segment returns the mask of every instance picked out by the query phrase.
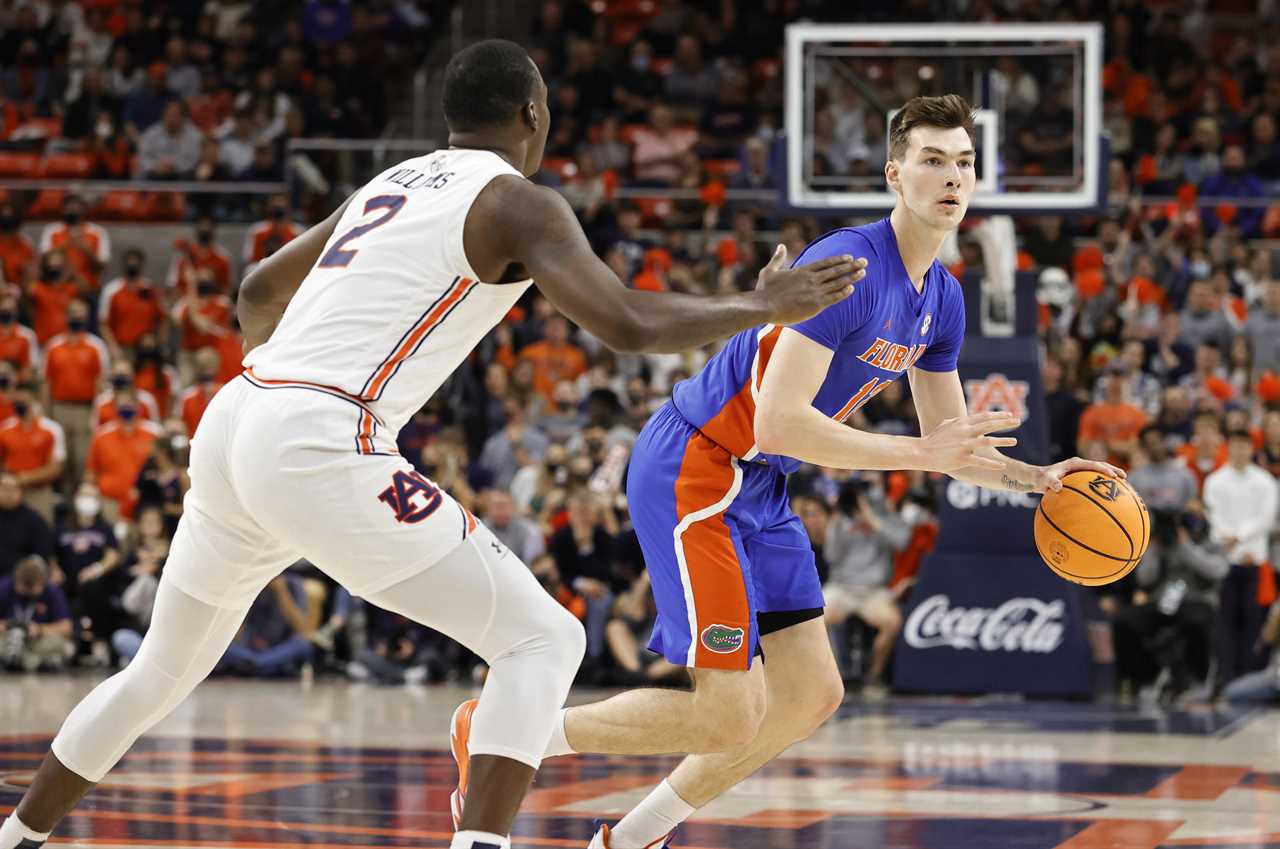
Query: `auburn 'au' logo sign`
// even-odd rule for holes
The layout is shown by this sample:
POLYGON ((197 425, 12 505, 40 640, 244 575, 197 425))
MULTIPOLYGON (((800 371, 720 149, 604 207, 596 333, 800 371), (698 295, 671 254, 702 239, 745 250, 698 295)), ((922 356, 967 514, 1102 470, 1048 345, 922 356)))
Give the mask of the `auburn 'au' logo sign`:
POLYGON ((1026 381, 1010 380, 1002 373, 991 373, 983 380, 965 380, 965 389, 968 399, 970 415, 991 411, 1006 411, 1011 413, 1021 421, 1025 422, 1027 415, 1026 399, 1029 392, 1029 385, 1026 381))

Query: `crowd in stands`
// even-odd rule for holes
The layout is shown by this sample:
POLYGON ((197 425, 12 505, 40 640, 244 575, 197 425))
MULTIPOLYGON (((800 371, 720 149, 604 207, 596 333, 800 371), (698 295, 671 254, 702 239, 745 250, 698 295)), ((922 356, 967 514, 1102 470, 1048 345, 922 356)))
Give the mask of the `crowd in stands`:
MULTIPOLYGON (((306 177, 295 185, 325 195, 330 188, 322 173, 332 165, 324 153, 290 153, 288 142, 305 137, 365 138, 379 136, 388 122, 388 99, 400 92, 386 84, 397 69, 418 67, 437 33, 449 5, 428 0, 297 0, 285 3, 232 0, 184 3, 53 0, 21 0, 0 6, 0 176, 18 178, 78 178, 281 183, 290 164, 306 177)), ((118 190, 94 199, 103 218, 181 219, 212 208, 224 217, 256 213, 252 195, 152 194, 118 190)), ((28 217, 49 217, 58 213, 63 191, 49 189, 20 199, 28 217)))
MULTIPOLYGON (((1091 217, 1044 216, 1016 221, 1019 267, 1037 273, 1050 458, 1102 457, 1125 467, 1153 513, 1152 549, 1132 577, 1097 594, 1112 629, 1122 690, 1152 698, 1223 691, 1240 698, 1274 698, 1267 651, 1280 635, 1273 552, 1280 453, 1280 283, 1272 245, 1280 217, 1261 207, 1197 206, 1196 197, 1263 197, 1279 180, 1280 56, 1276 14, 1245 30, 1177 4, 1010 2, 970 4, 974 19, 1106 21, 1110 209, 1091 217), (1177 196, 1176 204, 1144 204, 1143 195, 1177 196)), ((181 504, 187 446, 209 397, 240 368, 232 299, 244 268, 294 236, 294 197, 270 197, 242 251, 220 244, 218 210, 206 208, 173 250, 168 280, 141 279, 136 251, 113 244, 84 201, 68 196, 37 247, 16 229, 29 209, 0 203, 0 419, 0 462, 0 623, 33 622, 6 658, 18 666, 127 660, 135 645, 181 504)), ((549 85, 553 123, 543 180, 563 190, 603 259, 631 287, 709 293, 748 288, 777 241, 795 257, 811 237, 845 220, 784 219, 767 200, 728 200, 725 189, 776 189, 772 148, 781 117, 780 47, 784 23, 821 5, 793 2, 552 3, 542 4, 528 44, 549 85), (696 199, 618 199, 619 186, 699 189, 696 199)), ((654 611, 622 491, 628 448, 646 419, 714 349, 678 355, 615 355, 531 292, 399 435, 403 456, 483 519, 588 630, 586 682, 678 681, 683 673, 643 652, 654 611)), ((255 4, 209 2, 185 23, 114 11, 105 74, 80 73, 72 100, 67 71, 6 75, 48 110, 96 135, 100 111, 70 108, 88 90, 143 92, 109 120, 149 113, 151 122, 123 138, 148 169, 174 167, 176 153, 217 173, 252 170, 263 122, 304 120, 296 132, 358 134, 356 124, 312 124, 312 101, 353 90, 337 68, 369 28, 414 4, 352 4, 346 36, 315 27, 315 12, 346 4, 311 2, 268 32, 233 12, 255 4), (232 103, 215 152, 206 126, 190 134, 192 102, 229 80, 232 103), (134 21, 174 35, 156 56, 135 59, 134 21), (300 98, 285 80, 312 79, 300 98)), ((846 677, 885 682, 914 574, 936 535, 937 476, 804 468, 789 483, 827 586, 828 615, 846 677)), ((352 599, 303 562, 265 592, 224 667, 246 674, 285 674, 311 663, 384 684, 482 675, 475 659, 439 635, 352 599)), ((852 427, 915 433, 909 389, 894 383, 850 419, 852 427)), ((952 270, 980 280, 985 255, 967 226, 960 234, 952 270)), ((1011 90, 1033 109, 1044 91, 1009 67, 1011 90)), ((942 20, 956 12, 925 1, 911 7, 942 20)), ((97 5, 85 3, 85 27, 105 27, 97 5)), ((25 30, 62 19, 22 12, 25 30)), ((856 169, 847 149, 830 167, 856 169)), ((65 11, 75 3, 16 4, 65 11)))

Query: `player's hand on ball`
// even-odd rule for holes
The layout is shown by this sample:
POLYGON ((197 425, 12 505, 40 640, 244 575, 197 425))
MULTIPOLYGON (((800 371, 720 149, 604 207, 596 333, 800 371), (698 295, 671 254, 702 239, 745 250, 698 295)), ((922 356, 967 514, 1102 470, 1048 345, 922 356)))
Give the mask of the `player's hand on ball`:
POLYGON ((1041 468, 1040 477, 1037 483, 1037 491, 1042 492, 1058 491, 1062 489, 1061 479, 1070 472, 1077 471, 1092 471, 1115 478, 1123 479, 1127 476, 1123 470, 1108 463, 1088 460, 1078 457, 1073 457, 1055 464, 1041 468))
POLYGON ((757 289, 769 302, 772 323, 784 325, 797 323, 809 318, 852 294, 856 283, 864 277, 867 262, 864 258, 855 259, 846 255, 826 258, 794 268, 787 268, 787 254, 785 246, 780 244, 769 262, 758 274, 757 289))
POLYGON ((1005 467, 1004 461, 987 455, 987 450, 1015 446, 1017 442, 1016 438, 991 436, 992 433, 1015 429, 1021 424, 1020 419, 1008 412, 988 412, 944 420, 922 438, 924 454, 929 470, 948 474, 969 467, 999 470, 1005 467))

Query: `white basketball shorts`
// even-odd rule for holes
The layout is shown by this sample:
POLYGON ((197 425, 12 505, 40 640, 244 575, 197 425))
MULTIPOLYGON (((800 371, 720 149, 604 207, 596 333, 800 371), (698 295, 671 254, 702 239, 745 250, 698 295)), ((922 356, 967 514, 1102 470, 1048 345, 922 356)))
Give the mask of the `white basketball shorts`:
POLYGON ((184 514, 172 544, 166 575, 183 591, 209 605, 246 608, 271 579, 296 559, 305 558, 360 597, 381 591, 433 565, 460 544, 478 526, 474 517, 395 452, 394 435, 384 430, 368 437, 371 411, 352 398, 315 385, 258 381, 244 374, 221 388, 206 410, 192 444, 190 462, 191 487, 184 500, 184 514))

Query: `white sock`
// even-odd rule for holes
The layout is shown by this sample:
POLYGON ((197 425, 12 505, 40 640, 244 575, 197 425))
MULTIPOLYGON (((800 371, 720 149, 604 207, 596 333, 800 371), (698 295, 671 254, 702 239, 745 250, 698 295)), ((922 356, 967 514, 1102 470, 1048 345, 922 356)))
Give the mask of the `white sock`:
POLYGON ((49 833, 39 833, 26 826, 14 812, 0 824, 0 849, 16 849, 24 839, 36 844, 44 843, 49 838, 49 833))
POLYGON ((665 779, 638 805, 622 819, 610 833, 610 849, 642 849, 660 840, 697 810, 680 798, 665 779))
POLYGON ((576 752, 568 743, 565 728, 565 724, 568 708, 564 708, 559 711, 553 730, 552 736, 548 744, 544 757, 553 757, 570 755, 576 752))
POLYGON ((470 830, 455 832, 449 849, 510 849, 510 841, 507 837, 479 831, 470 830))

